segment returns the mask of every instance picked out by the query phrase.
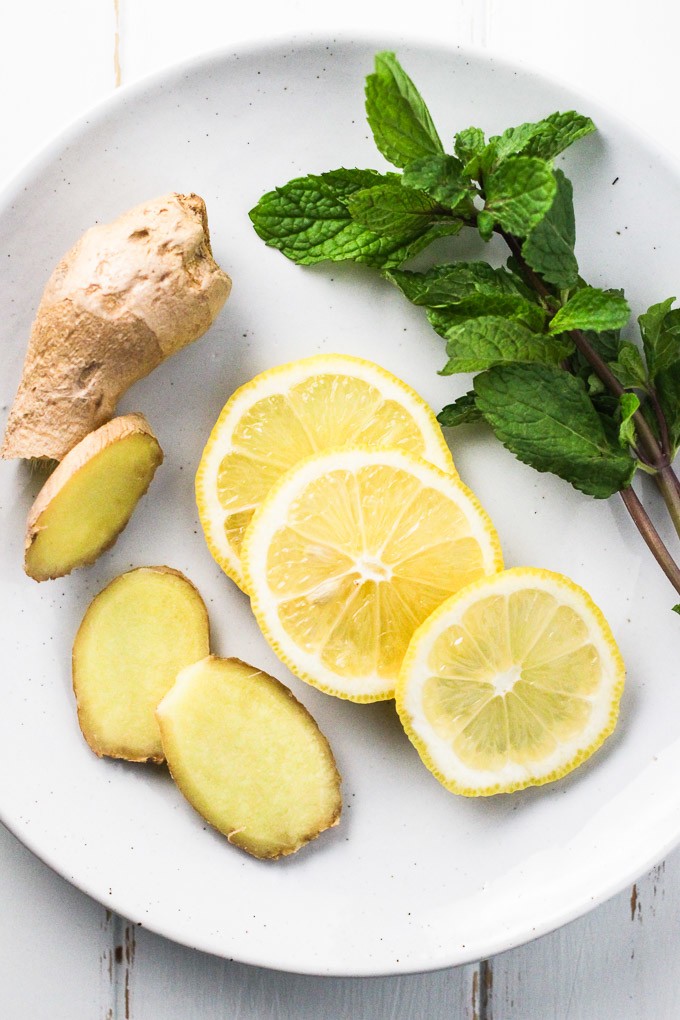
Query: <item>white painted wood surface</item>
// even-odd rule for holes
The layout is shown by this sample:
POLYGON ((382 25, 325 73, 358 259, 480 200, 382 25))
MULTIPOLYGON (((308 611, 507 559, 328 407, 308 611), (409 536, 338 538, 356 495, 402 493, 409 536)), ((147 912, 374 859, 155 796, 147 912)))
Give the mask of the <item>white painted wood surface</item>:
MULTIPOLYGON (((453 1020, 521 1020, 638 1020, 674 1018, 680 1014, 680 852, 676 852, 619 896, 559 931, 482 964, 428 975, 366 980, 319 979, 279 974, 220 960, 180 947, 115 917, 57 877, 0 827, 0 1019, 5 1020, 244 1020, 453 1020)), ((309 0, 273 5, 255 0, 239 9, 220 0, 38 0, 4 10, 0 38, 0 87, 3 143, 0 147, 0 180, 10 175, 55 132, 121 83, 203 50, 271 35, 343 31, 436 38, 440 42, 488 47, 514 61, 541 68, 619 110, 680 155, 680 137, 675 139, 677 80, 675 54, 680 16, 666 0, 575 0, 564 6, 537 0, 425 0, 407 10, 381 0, 344 0, 341 11, 309 0)))

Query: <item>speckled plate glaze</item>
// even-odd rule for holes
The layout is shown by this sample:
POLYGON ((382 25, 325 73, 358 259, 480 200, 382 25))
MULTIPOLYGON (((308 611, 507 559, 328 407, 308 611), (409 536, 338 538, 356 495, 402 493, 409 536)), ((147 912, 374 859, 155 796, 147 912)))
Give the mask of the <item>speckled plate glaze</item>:
MULTIPOLYGON (((479 54, 384 39, 284 43, 213 55, 121 91, 54 141, 3 194, 0 201, 2 406, 7 409, 17 383, 30 323, 50 268, 86 227, 164 190, 197 190, 207 201, 216 258, 234 278, 233 294, 211 333, 131 389, 120 410, 142 409, 159 434, 167 459, 125 534, 94 567, 40 586, 24 576, 21 565, 24 519, 38 483, 22 463, 0 464, 2 641, 3 661, 0 724, 0 818, 21 840, 67 879, 121 914, 177 941, 229 958, 296 972, 344 975, 394 974, 456 965, 498 952, 557 927, 613 894, 663 856, 680 838, 680 705, 678 620, 669 613, 674 598, 616 499, 595 503, 556 479, 531 472, 476 428, 451 436, 459 472, 491 512, 500 533, 508 565, 539 565, 568 574, 589 591, 607 615, 628 663, 628 678, 618 730, 594 758, 570 777, 549 787, 475 802, 450 795, 426 772, 399 726, 392 704, 362 706, 336 701, 299 683, 277 662, 254 625, 247 599, 219 572, 204 545, 193 501, 193 476, 206 436, 232 389, 268 366, 319 352, 340 351, 371 358, 411 382, 436 409, 464 390, 467 379, 438 377, 445 352, 423 317, 375 274, 346 266, 299 269, 257 239, 246 215, 262 193, 296 175, 346 165, 383 167, 364 123, 363 83, 376 49, 393 48, 420 87, 445 140, 472 122, 492 131, 560 109, 576 107, 594 116, 601 132, 576 146, 563 163, 575 186, 581 271, 593 284, 624 286, 636 313, 680 287, 680 252, 666 226, 680 215, 680 183, 676 170, 651 146, 594 104, 542 78, 479 54), (162 563, 185 571, 207 598, 217 653, 241 656, 280 677, 306 703, 332 742, 345 783, 343 823, 290 860, 262 864, 233 849, 190 810, 162 768, 100 761, 89 751, 78 730, 70 681, 71 640, 90 598, 114 575, 134 565, 162 563)), ((482 255, 478 242, 457 240, 458 254, 482 255)))

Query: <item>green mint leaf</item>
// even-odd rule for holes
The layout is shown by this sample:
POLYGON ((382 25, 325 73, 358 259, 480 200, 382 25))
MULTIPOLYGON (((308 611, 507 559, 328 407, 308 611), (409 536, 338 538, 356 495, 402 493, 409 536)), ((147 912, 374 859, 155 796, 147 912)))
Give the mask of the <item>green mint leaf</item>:
POLYGON ((621 294, 586 286, 576 292, 556 314, 551 321, 549 329, 554 334, 576 329, 598 331, 619 329, 625 325, 630 315, 630 308, 621 294))
POLYGON ((442 153, 443 147, 428 110, 419 92, 396 58, 394 53, 382 52, 375 56, 375 72, 366 79, 366 113, 378 149, 387 160, 398 167, 403 167, 414 160, 428 155, 442 153))
POLYGON ((636 431, 632 416, 640 409, 640 401, 636 394, 626 392, 620 396, 620 406, 621 420, 619 430, 619 441, 622 447, 627 448, 635 445, 636 439, 636 431))
POLYGON ((383 236, 409 239, 422 235, 431 224, 438 206, 436 201, 424 192, 404 187, 399 183, 388 183, 375 186, 355 192, 347 198, 347 207, 353 220, 361 226, 383 236))
POLYGON ((650 374, 654 375, 657 348, 664 321, 674 302, 676 297, 670 297, 664 301, 650 306, 647 311, 638 317, 639 326, 646 358, 650 369, 650 374))
POLYGON ((608 439, 602 423, 581 381, 558 367, 536 364, 514 364, 494 367, 476 377, 474 384, 477 405, 501 442, 521 460, 539 470, 555 473, 580 490, 597 498, 606 498, 628 484, 635 470, 635 461, 608 439))
POLYGON ((342 254, 348 247, 358 247, 363 237, 370 248, 374 247, 367 233, 352 222, 346 201, 353 192, 390 180, 399 181, 396 174, 383 175, 371 170, 341 170, 294 179, 262 197, 250 214, 256 232, 269 245, 277 248, 293 260, 305 264, 316 262, 342 254))
POLYGON ((476 405, 475 394, 471 391, 458 398, 451 404, 445 406, 437 416, 437 420, 442 426, 449 427, 453 427, 463 424, 476 423, 484 420, 482 415, 476 405))
POLYGON ((494 269, 488 263, 475 261, 446 264, 435 266, 424 272, 418 272, 406 270, 391 270, 386 273, 387 278, 397 285, 408 299, 414 304, 432 308, 453 305, 474 294, 491 295, 519 295, 526 296, 526 292, 513 275, 503 268, 494 269))
POLYGON ((545 160, 551 160, 579 138, 595 130, 595 126, 591 120, 573 111, 562 113, 557 112, 538 122, 529 122, 507 129, 501 136, 494 136, 489 140, 496 145, 498 161, 501 161, 511 155, 520 154, 535 156, 545 160))
POLYGON ((495 223, 495 218, 493 214, 485 210, 481 210, 478 214, 477 219, 477 225, 480 236, 484 241, 489 241, 493 235, 495 223))
POLYGON ((530 138, 523 150, 524 154, 546 160, 552 160, 560 153, 570 146, 577 140, 588 135, 596 130, 594 123, 590 118, 573 111, 553 113, 537 125, 540 129, 530 138))
POLYGON ((456 232, 461 226, 453 222, 434 226, 415 239, 382 236, 353 221, 347 203, 353 193, 381 184, 395 183, 401 189, 399 176, 395 174, 380 174, 373 170, 340 169, 322 174, 295 179, 263 196, 250 214, 256 232, 268 245, 276 248, 298 264, 309 265, 327 260, 338 261, 350 260, 378 268, 396 267, 415 255, 437 237, 456 232))
POLYGON ((465 199, 470 197, 470 181, 463 175, 463 164, 453 156, 443 154, 423 157, 408 164, 405 168, 402 177, 403 186, 424 191, 439 203, 449 208, 453 208, 465 199))
POLYGON ((497 156, 499 162, 511 155, 523 154, 529 142, 541 129, 543 122, 536 123, 525 123, 508 129, 498 136, 493 136, 488 140, 495 145, 497 156))
POLYGON ((604 384, 595 373, 592 372, 586 376, 585 380, 587 387, 588 394, 591 396, 598 396, 607 392, 604 384))
POLYGON ((562 289, 569 289, 578 282, 578 264, 574 253, 575 237, 575 221, 573 205, 573 191, 571 183, 561 170, 557 169, 554 173, 557 190, 551 206, 543 218, 527 237, 522 248, 522 253, 528 264, 548 282, 562 289))
POLYGON ((467 164, 471 160, 482 152, 486 145, 484 132, 480 129, 475 127, 470 127, 459 132, 455 135, 454 144, 454 152, 463 164, 467 164))
POLYGON ((672 611, 676 612, 676 613, 680 614, 680 603, 679 603, 672 607, 672 611))
POLYGON ((664 371, 680 360, 680 309, 671 308, 676 298, 672 297, 665 301, 652 306, 638 318, 646 358, 652 378, 664 371))
MULTIPOLYGON (((470 294, 453 304, 427 309, 428 319, 436 332, 445 337, 448 337, 448 330, 470 319, 490 316, 519 323, 534 332, 542 332, 545 325, 545 313, 542 307, 517 294, 491 294, 482 292, 470 294)), ((567 343, 561 343, 556 346, 566 352, 562 356, 566 356, 573 348, 567 343)), ((550 338, 549 343, 555 348, 554 338, 550 338)))
POLYGON ((446 331, 448 362, 440 374, 447 375, 462 372, 477 372, 502 364, 535 362, 553 364, 559 363, 569 351, 569 347, 546 335, 533 333, 521 324, 491 315, 483 316, 452 326, 446 331))
POLYGON ((662 408, 666 421, 673 453, 674 455, 680 445, 680 362, 677 362, 655 376, 655 385, 656 393, 662 408))
POLYGON ((506 231, 525 238, 546 215, 554 200, 557 188, 555 178, 549 165, 542 160, 521 156, 511 156, 485 178, 486 198, 485 212, 493 217, 506 231))
POLYGON ((596 332, 589 330, 583 330, 584 336, 588 342, 605 361, 609 362, 617 359, 621 347, 620 333, 619 329, 596 332))
POLYGON ((496 143, 490 140, 481 151, 473 155, 464 165, 464 174, 468 177, 474 180, 481 181, 483 177, 491 171, 497 162, 497 156, 496 143))
POLYGON ((643 389, 647 388, 649 382, 645 365, 639 348, 634 344, 627 341, 620 343, 616 361, 610 362, 609 366, 623 387, 629 389, 638 388, 643 389))

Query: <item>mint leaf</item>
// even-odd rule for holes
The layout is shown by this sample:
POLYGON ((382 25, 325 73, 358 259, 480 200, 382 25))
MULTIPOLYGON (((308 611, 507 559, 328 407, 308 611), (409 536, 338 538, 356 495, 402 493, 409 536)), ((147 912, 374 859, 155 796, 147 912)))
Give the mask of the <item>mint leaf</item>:
POLYGON ((559 363, 569 350, 567 346, 546 335, 533 333, 521 324, 491 315, 479 317, 451 327, 446 331, 448 361, 440 374, 447 375, 460 372, 478 372, 499 364, 520 362, 559 363))
POLYGON ((436 225, 416 239, 382 236, 352 220, 347 201, 354 193, 377 185, 395 183, 401 191, 397 174, 380 174, 373 170, 339 169, 322 174, 295 179, 264 195, 250 214, 255 230, 265 242, 299 264, 310 265, 326 260, 340 261, 350 260, 380 268, 397 266, 420 251, 436 237, 451 233, 454 228, 450 224, 436 225))
POLYGON ((480 129, 475 127, 470 127, 459 132, 455 135, 454 144, 454 152, 463 164, 467 163, 475 156, 480 154, 484 149, 486 145, 484 132, 480 129))
POLYGON ((553 472, 580 490, 597 498, 605 498, 629 484, 636 466, 633 459, 611 443, 581 381, 557 367, 537 364, 514 364, 494 367, 476 377, 474 384, 477 405, 501 442, 521 460, 539 470, 553 472))
POLYGON ((423 190, 435 200, 448 208, 454 208, 457 204, 470 196, 470 181, 463 175, 463 164, 453 156, 443 154, 441 155, 427 156, 408 164, 404 170, 401 181, 405 187, 423 190))
POLYGON ((522 151, 527 155, 533 156, 546 160, 551 160, 579 139, 595 131, 596 127, 591 119, 574 111, 555 112, 536 125, 541 129, 530 138, 522 151))
POLYGON ((554 316, 549 327, 551 333, 555 334, 575 329, 599 331, 618 329, 625 325, 630 315, 630 309, 623 296, 618 293, 585 286, 576 292, 554 316))
POLYGON ((427 306, 431 308, 455 304, 475 294, 490 295, 514 294, 525 293, 520 284, 511 273, 502 268, 492 268, 488 263, 475 261, 438 265, 424 272, 395 269, 387 272, 386 277, 398 286, 407 298, 414 304, 427 306))
POLYGON ((676 613, 680 614, 680 603, 679 603, 672 607, 672 611, 676 612, 676 613))
MULTIPOLYGON (((535 332, 542 332, 545 322, 545 313, 541 306, 529 301, 518 294, 499 294, 475 293, 461 299, 454 304, 428 309, 427 315, 432 326, 440 335, 447 337, 449 328, 457 327, 463 322, 469 319, 491 316, 516 322, 535 332)), ((566 356, 572 349, 570 344, 555 344, 553 337, 548 340, 552 347, 558 346, 563 352, 562 357, 566 356)))
POLYGON ((655 376, 655 389, 667 423, 672 450, 674 455, 680 445, 680 362, 676 362, 672 366, 655 376))
POLYGON ((493 137, 489 140, 495 143, 499 162, 512 154, 521 154, 533 156, 546 160, 551 160, 578 139, 596 130, 592 120, 573 111, 562 113, 557 112, 538 122, 529 122, 507 129, 502 135, 493 137))
POLYGON ((397 167, 403 167, 420 157, 443 152, 443 147, 428 110, 418 90, 403 69, 392 52, 382 52, 375 56, 375 72, 366 79, 366 113, 378 149, 387 160, 397 167))
POLYGON ((619 429, 619 442, 625 448, 635 445, 636 439, 636 432, 633 420, 633 415, 640 409, 640 401, 636 394, 626 392, 621 395, 620 400, 620 405, 621 421, 619 429))
POLYGON ((489 141, 480 152, 474 153, 464 166, 464 174, 470 178, 481 182, 482 178, 491 171, 497 162, 497 156, 496 143, 493 141, 489 141))
POLYGON ((562 289, 568 289, 574 286, 578 279, 578 264, 574 253, 575 237, 575 221, 573 205, 573 191, 571 183, 558 168, 554 173, 556 184, 556 193, 551 206, 545 216, 531 232, 523 244, 522 253, 528 264, 548 282, 562 289))
POLYGON ((627 341, 620 343, 617 359, 609 365, 619 381, 624 388, 631 389, 636 388, 645 389, 649 384, 646 368, 639 347, 627 341))
POLYGON ((608 362, 616 360, 619 353, 621 344, 620 335, 620 329, 606 330, 596 332, 588 330, 584 330, 584 337, 588 342, 603 359, 608 362))
POLYGON ((541 130, 542 122, 536 123, 525 123, 508 129, 498 136, 493 136, 488 140, 495 145, 498 160, 500 161, 510 156, 524 153, 529 141, 541 130))
POLYGON ((652 306, 638 318, 645 353, 652 378, 659 372, 664 371, 680 359, 680 309, 671 309, 675 298, 671 297, 665 301, 652 306))
POLYGON ((451 404, 445 406, 437 416, 437 420, 442 426, 449 427, 454 427, 461 424, 476 423, 484 420, 482 415, 476 405, 475 396, 474 392, 468 392, 460 397, 451 404))
POLYGON ((425 232, 431 224, 438 206, 436 201, 423 192, 404 187, 399 184, 388 183, 357 191, 347 198, 347 207, 353 220, 360 225, 380 235, 405 239, 413 238, 425 232))
POLYGON ((511 156, 485 179, 486 199, 485 212, 493 217, 508 232, 524 237, 530 233, 546 214, 552 205, 557 189, 555 178, 551 169, 544 161, 523 156, 511 156))

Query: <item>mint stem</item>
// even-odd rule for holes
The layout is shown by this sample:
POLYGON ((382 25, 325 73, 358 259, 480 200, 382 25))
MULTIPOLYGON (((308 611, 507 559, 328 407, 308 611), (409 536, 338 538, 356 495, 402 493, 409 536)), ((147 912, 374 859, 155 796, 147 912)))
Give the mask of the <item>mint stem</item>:
POLYGON ((680 535, 680 482, 671 467, 667 467, 661 468, 655 478, 656 483, 667 507, 668 511, 677 533, 680 535))
MULTIPOLYGON (((670 465, 668 452, 659 442, 639 409, 633 416, 642 451, 648 459, 650 464, 659 472, 669 472, 675 479, 675 485, 680 491, 680 485, 670 465)), ((626 391, 608 366, 580 330, 571 330, 568 334, 576 347, 593 368, 599 378, 613 394, 619 397, 626 391)), ((526 282, 550 305, 553 312, 558 310, 559 304, 542 280, 527 263, 523 256, 519 239, 499 228, 500 234, 508 245, 521 270, 526 282)), ((666 422, 661 413, 660 420, 660 427, 662 434, 667 433, 666 422)), ((680 527, 667 500, 669 511, 680 536, 680 527)), ((666 500, 665 488, 660 486, 666 500)))
POLYGON ((680 569, 660 537, 633 488, 629 486, 620 491, 621 497, 629 513, 645 542, 673 587, 680 595, 680 569))
MULTIPOLYGON (((680 537, 680 481, 671 466, 666 422, 657 400, 653 405, 658 419, 662 439, 660 443, 639 409, 633 416, 641 450, 645 458, 655 470, 655 480, 663 498, 676 532, 680 537)), ((680 593, 680 569, 665 545, 635 492, 630 486, 621 491, 621 496, 632 519, 652 553, 675 589, 680 593)), ((600 379, 615 396, 619 397, 626 391, 607 365, 580 330, 573 330, 568 333, 575 346, 592 367, 600 379)), ((505 240, 522 273, 526 282, 555 312, 560 304, 540 277, 528 264, 523 256, 521 243, 518 238, 499 228, 498 232, 505 240)))

